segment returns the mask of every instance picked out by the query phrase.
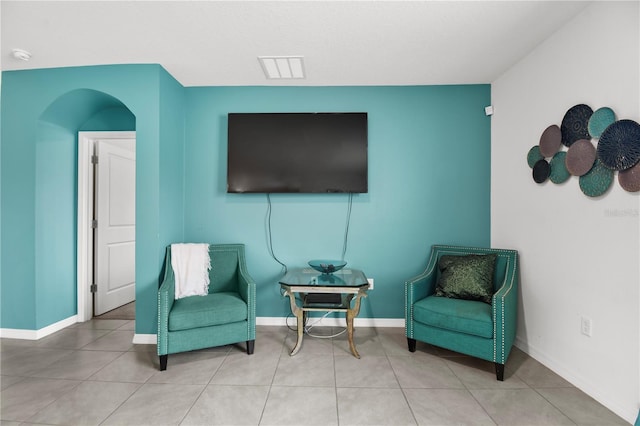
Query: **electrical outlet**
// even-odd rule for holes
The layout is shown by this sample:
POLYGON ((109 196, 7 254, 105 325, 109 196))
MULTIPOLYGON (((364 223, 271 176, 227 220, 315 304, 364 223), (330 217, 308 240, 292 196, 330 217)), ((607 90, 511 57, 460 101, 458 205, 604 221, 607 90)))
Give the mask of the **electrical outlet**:
POLYGON ((367 280, 369 284, 368 290, 373 290, 374 286, 374 279, 372 278, 368 278, 367 280))
POLYGON ((592 335, 592 321, 590 318, 582 317, 581 320, 581 333, 586 336, 591 337, 592 335))

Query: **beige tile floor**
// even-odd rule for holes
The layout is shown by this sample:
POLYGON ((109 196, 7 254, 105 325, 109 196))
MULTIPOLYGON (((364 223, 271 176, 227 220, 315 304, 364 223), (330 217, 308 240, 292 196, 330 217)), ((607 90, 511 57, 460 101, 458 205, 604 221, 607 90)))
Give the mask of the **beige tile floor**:
MULTIPOLYGON (((356 343, 361 356, 359 360, 350 355, 345 334, 329 339, 305 337, 302 349, 294 358, 288 355, 296 335, 286 327, 258 327, 254 356, 246 355, 244 344, 170 355, 167 371, 160 373, 154 345, 132 345, 134 321, 95 319, 87 323, 77 324, 38 341, 3 339, 1 341, 0 425, 54 424, 60 425, 426 425, 622 425, 627 423, 517 348, 513 350, 507 365, 504 383, 496 381, 492 364, 420 343, 415 353, 408 352, 403 328, 356 328, 356 343)), ((314 328, 314 334, 330 334, 340 329, 314 328)))

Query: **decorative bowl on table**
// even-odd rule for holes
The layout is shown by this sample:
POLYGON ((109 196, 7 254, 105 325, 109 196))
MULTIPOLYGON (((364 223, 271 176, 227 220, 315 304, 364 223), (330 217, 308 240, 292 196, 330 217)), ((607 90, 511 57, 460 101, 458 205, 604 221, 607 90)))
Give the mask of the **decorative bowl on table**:
POLYGON ((321 273, 328 274, 338 271, 344 267, 347 263, 346 261, 338 260, 328 260, 323 259, 319 260, 312 260, 308 262, 309 266, 321 273))

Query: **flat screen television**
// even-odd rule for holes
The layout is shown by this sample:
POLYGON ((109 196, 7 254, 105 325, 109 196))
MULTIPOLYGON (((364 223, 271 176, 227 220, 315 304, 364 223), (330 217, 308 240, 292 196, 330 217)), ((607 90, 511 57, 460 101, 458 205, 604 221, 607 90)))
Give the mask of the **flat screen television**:
POLYGON ((367 113, 228 113, 228 144, 227 193, 366 193, 368 189, 368 120, 367 113))

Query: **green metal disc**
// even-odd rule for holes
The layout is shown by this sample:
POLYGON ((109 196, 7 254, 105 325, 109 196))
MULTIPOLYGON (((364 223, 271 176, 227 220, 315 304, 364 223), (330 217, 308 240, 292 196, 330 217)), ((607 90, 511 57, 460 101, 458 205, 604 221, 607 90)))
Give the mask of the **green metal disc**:
POLYGON ((598 158, 591 170, 579 178, 579 184, 580 188, 584 194, 590 197, 597 197, 604 194, 608 190, 612 183, 614 174, 612 170, 607 168, 598 158))
POLYGON ((565 161, 566 157, 566 151, 558 151, 552 158, 550 162, 551 171, 550 174, 550 179, 553 183, 558 184, 562 183, 568 180, 571 175, 567 169, 565 161))
POLYGON ((529 151, 527 155, 527 161, 530 168, 533 168, 536 163, 540 160, 544 158, 540 151, 539 145, 534 145, 529 151))

